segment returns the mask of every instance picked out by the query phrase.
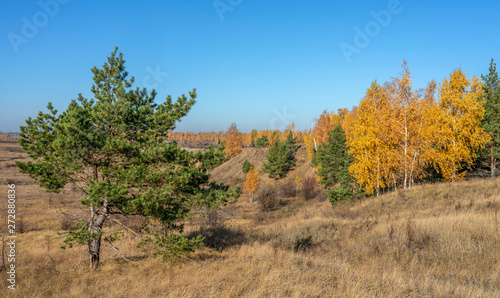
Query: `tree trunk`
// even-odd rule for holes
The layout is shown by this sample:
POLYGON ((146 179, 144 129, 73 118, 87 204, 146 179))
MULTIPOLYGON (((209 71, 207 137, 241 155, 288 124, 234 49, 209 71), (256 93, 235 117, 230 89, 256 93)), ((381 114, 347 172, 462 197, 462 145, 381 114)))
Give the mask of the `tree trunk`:
POLYGON ((101 237, 97 238, 99 239, 93 240, 89 243, 89 245, 90 261, 89 266, 94 269, 98 267, 99 265, 100 250, 101 244, 101 237))
MULTIPOLYGON (((92 215, 91 222, 89 228, 92 236, 97 234, 101 232, 104 223, 109 213, 107 201, 106 200, 101 208, 95 208, 91 207, 92 215)), ((90 255, 89 266, 94 269, 99 266, 100 253, 101 243, 101 236, 96 237, 95 239, 91 239, 88 244, 88 251, 90 255)))
POLYGON ((492 155, 490 158, 491 158, 491 167, 490 165, 491 172, 491 176, 492 178, 495 177, 496 165, 495 157, 493 155, 493 147, 491 147, 492 155))

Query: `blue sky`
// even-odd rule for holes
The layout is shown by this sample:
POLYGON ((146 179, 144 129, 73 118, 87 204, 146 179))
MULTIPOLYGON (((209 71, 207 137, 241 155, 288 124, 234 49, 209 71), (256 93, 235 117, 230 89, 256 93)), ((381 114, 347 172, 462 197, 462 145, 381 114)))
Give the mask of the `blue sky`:
POLYGON ((454 69, 460 67, 469 75, 480 75, 486 73, 491 58, 500 59, 499 1, 479 0, 432 1, 415 0, 301 1, 227 0, 99 1, 61 0, 21 1, 7 0, 0 2, 0 104, 1 108, 0 131, 17 131, 27 117, 34 116, 50 102, 61 112, 78 93, 91 98, 92 74, 90 70, 93 66, 101 66, 116 45, 124 55, 128 72, 135 77, 137 86, 156 88, 159 103, 170 93, 174 98, 197 87, 198 102, 176 128, 181 131, 225 131, 233 121, 241 131, 282 128, 293 121, 299 129, 309 128, 312 121, 325 109, 330 110, 357 105, 372 81, 383 82, 399 74, 402 59, 408 60, 416 88, 422 88, 432 79, 440 81, 454 69), (345 54, 346 46, 352 52, 345 54))

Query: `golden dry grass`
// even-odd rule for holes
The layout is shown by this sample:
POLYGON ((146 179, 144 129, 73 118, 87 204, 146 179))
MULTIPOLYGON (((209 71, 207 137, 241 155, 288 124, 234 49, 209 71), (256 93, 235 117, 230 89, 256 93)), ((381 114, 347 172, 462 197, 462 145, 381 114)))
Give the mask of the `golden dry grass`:
MULTIPOLYGON (((263 164, 268 162, 266 158, 269 148, 243 148, 242 152, 237 156, 231 159, 212 171, 213 180, 232 186, 239 185, 243 185, 247 175, 242 172, 242 167, 245 160, 248 160, 252 165, 256 166, 259 173, 260 183, 276 184, 277 180, 269 178, 267 174, 262 171, 263 164)), ((289 179, 294 180, 295 176, 299 175, 302 179, 308 176, 314 175, 314 169, 309 165, 305 145, 302 145, 296 153, 295 155, 296 161, 296 165, 284 179, 289 179)))
MULTIPOLYGON (((22 217, 26 232, 18 235, 18 272, 16 293, 7 290, 5 277, 0 280, 0 297, 44 297, 53 296, 86 297, 307 297, 339 296, 350 297, 382 296, 387 297, 425 296, 454 297, 500 297, 500 178, 418 186, 413 189, 390 193, 356 203, 339 205, 334 210, 327 202, 290 200, 286 208, 265 214, 260 213, 255 203, 251 204, 244 198, 224 211, 227 219, 224 227, 212 230, 213 241, 222 245, 210 245, 177 264, 163 263, 160 258, 150 256, 134 247, 138 239, 128 233, 117 245, 122 253, 134 263, 125 261, 109 248, 104 246, 101 267, 93 271, 87 268, 85 262, 74 268, 82 253, 82 248, 67 250, 58 249, 64 236, 60 235, 62 218, 46 207, 79 208, 73 203, 78 195, 70 190, 65 194, 52 196, 52 205, 47 204, 49 196, 7 164, 20 153, 0 151, 0 180, 16 179, 27 183, 18 185, 19 213, 22 217)), ((214 171, 214 179, 225 180, 216 172, 241 171, 241 165, 233 160, 233 167, 214 171)), ((187 226, 187 232, 196 232, 199 228, 196 222, 187 226)), ((0 192, 6 194, 6 183, 1 183, 0 192)), ((0 228, 6 230, 3 218, 0 228)), ((303 161, 299 168, 309 166, 303 161)), ((5 215, 5 203, 0 211, 5 215)), ((114 225, 110 229, 120 229, 114 225)))

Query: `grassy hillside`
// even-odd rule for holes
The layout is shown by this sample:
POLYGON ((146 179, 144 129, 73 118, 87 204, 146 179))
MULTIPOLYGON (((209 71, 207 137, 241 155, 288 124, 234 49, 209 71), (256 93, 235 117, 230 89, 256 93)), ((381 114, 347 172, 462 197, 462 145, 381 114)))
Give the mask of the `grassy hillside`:
MULTIPOLYGON (((418 186, 411 190, 394 192, 352 204, 340 205, 334 209, 328 202, 316 199, 305 201, 293 197, 287 198, 285 207, 269 212, 262 212, 257 202, 249 203, 244 195, 238 203, 219 212, 224 221, 216 227, 205 226, 206 222, 199 219, 188 225, 186 233, 194 234, 201 233, 207 236, 207 247, 177 264, 162 263, 160 257, 153 257, 135 247, 139 237, 125 230, 125 237, 116 244, 125 260, 110 247, 103 247, 101 267, 94 271, 88 269, 85 248, 60 249, 64 231, 72 222, 55 212, 60 208, 78 213, 78 193, 68 188, 65 194, 51 195, 45 193, 13 167, 14 160, 27 158, 14 144, 0 144, 0 194, 7 195, 7 182, 15 182, 18 196, 18 214, 22 221, 22 233, 18 233, 17 289, 15 293, 6 289, 6 278, 0 279, 0 297, 24 296, 121 297, 165 296, 170 297, 264 297, 273 296, 296 297, 350 296, 427 296, 500 297, 500 179, 473 180, 450 184, 446 183, 418 186)), ((265 161, 266 149, 244 149, 242 154, 213 171, 213 180, 235 185, 245 179, 240 167, 245 159, 259 166, 265 161)), ((310 175, 311 171, 303 147, 298 153, 298 165, 289 177, 310 175)), ((6 216, 1 216, 0 229, 3 235, 6 228, 6 216)), ((118 224, 108 223, 108 229, 122 230, 118 224)), ((3 199, 0 212, 5 215, 7 207, 3 199)), ((263 182, 278 184, 262 175, 263 182)))
MULTIPOLYGON (((261 169, 264 163, 268 163, 266 158, 269 148, 243 148, 242 153, 228 161, 212 171, 212 179, 215 181, 233 186, 236 185, 242 185, 244 182, 246 177, 242 170, 243 161, 248 160, 252 165, 256 166, 260 174, 259 176, 262 184, 274 184, 278 181, 274 179, 270 179, 267 174, 263 173, 261 169)), ((296 165, 283 180, 293 180, 298 174, 301 178, 314 175, 314 171, 308 162, 306 149, 303 144, 295 154, 296 161, 296 165)))

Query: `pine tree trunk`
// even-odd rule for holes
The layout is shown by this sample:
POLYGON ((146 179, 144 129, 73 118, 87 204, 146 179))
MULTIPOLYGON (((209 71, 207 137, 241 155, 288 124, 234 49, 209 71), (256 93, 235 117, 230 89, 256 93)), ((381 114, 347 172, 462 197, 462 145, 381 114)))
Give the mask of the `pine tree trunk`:
MULTIPOLYGON (((91 223, 89 228, 92 235, 95 235, 101 232, 104 223, 109 213, 108 210, 108 205, 106 200, 101 208, 92 208, 92 214, 91 223)), ((90 240, 88 244, 88 251, 90 255, 89 266, 94 269, 99 266, 100 255, 101 241, 101 235, 95 239, 90 240)))
POLYGON ((95 269, 96 268, 99 266, 100 250, 101 244, 101 237, 97 238, 99 239, 93 240, 89 243, 90 262, 89 265, 90 267, 95 269))

